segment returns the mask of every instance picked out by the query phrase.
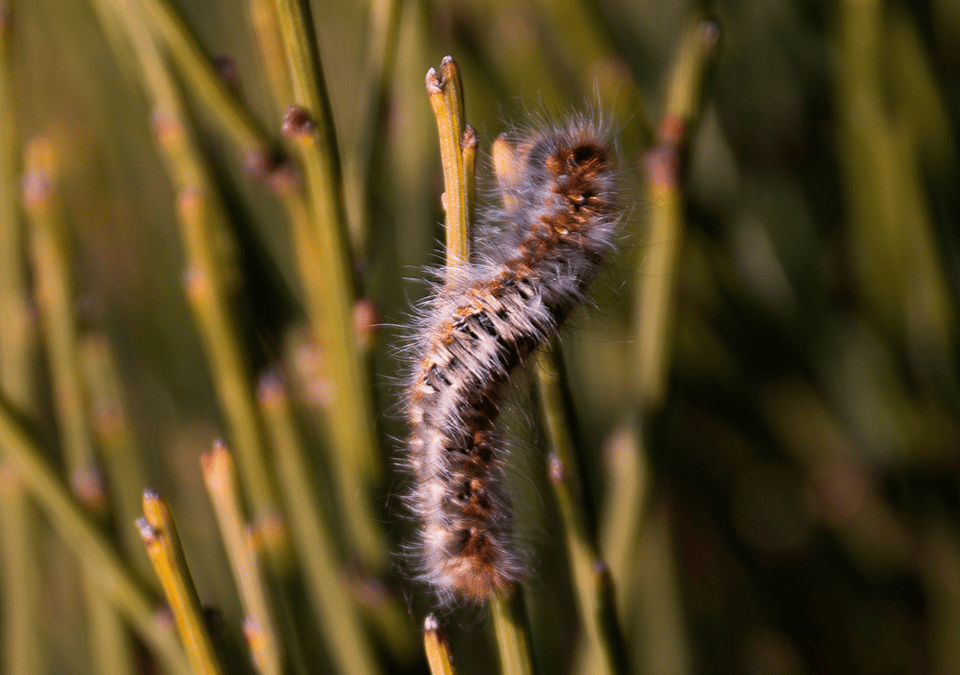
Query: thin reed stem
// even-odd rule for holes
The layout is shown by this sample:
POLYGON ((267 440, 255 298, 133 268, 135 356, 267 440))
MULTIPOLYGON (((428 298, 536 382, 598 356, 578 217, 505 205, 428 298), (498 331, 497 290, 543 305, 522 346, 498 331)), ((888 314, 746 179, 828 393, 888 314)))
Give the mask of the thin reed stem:
POLYGON ((274 0, 248 0, 247 5, 249 20, 262 65, 275 107, 276 119, 281 119, 289 104, 293 99, 293 88, 284 53, 279 23, 274 0))
POLYGON ((598 671, 612 674, 629 672, 627 652, 616 610, 609 571, 598 550, 595 529, 586 513, 587 507, 582 479, 583 472, 577 457, 569 422, 575 414, 565 402, 566 387, 562 373, 562 364, 559 346, 555 344, 552 348, 541 352, 538 356, 537 370, 540 402, 549 451, 547 460, 549 481, 560 512, 577 601, 583 623, 591 640, 601 648, 605 668, 598 671))
POLYGON ((433 614, 429 614, 424 621, 423 635, 424 647, 430 669, 432 675, 455 675, 452 655, 446 633, 433 614))
MULTIPOLYGON (((143 21, 143 9, 138 0, 114 0, 111 6, 125 26, 139 61, 144 88, 151 103, 157 146, 166 161, 167 168, 179 196, 177 214, 187 255, 187 293, 204 341, 218 396, 236 448, 244 486, 252 505, 255 522, 264 533, 277 534, 283 532, 278 504, 264 455, 263 433, 255 401, 245 352, 232 315, 228 292, 237 276, 223 208, 213 187, 213 182, 188 125, 188 118, 178 90, 153 38, 143 21)), ((278 551, 286 545, 281 537, 267 539, 278 551)))
POLYGON ((344 177, 344 187, 350 237, 355 251, 361 254, 366 250, 371 222, 370 207, 372 175, 382 144, 381 128, 387 107, 385 103, 391 89, 399 28, 401 0, 370 0, 370 22, 366 40, 367 54, 365 73, 363 80, 367 85, 366 95, 362 98, 362 106, 357 115, 358 123, 354 130, 352 149, 345 158, 344 177))
POLYGON ((164 499, 154 490, 146 490, 143 496, 143 506, 144 516, 137 521, 138 528, 173 615, 181 639, 195 675, 220 675, 223 671, 212 644, 198 596, 190 576, 172 515, 164 499))
POLYGON ((74 493, 84 506, 94 512, 101 513, 107 508, 104 484, 95 455, 92 437, 86 414, 85 390, 78 349, 78 339, 74 308, 76 294, 73 287, 73 272, 68 251, 65 219, 58 196, 56 160, 52 146, 44 139, 38 138, 31 143, 27 151, 24 186, 24 204, 30 219, 30 242, 42 328, 53 384, 56 417, 61 433, 66 468, 74 493))
POLYGON ((681 38, 668 87, 664 111, 658 131, 656 144, 647 154, 645 160, 647 196, 652 207, 649 211, 649 232, 646 238, 650 241, 638 279, 638 299, 643 311, 643 321, 638 322, 638 363, 637 394, 641 402, 652 409, 660 406, 665 396, 670 363, 677 287, 684 228, 681 189, 691 142, 701 113, 704 90, 711 64, 718 51, 721 32, 717 23, 698 19, 692 22, 681 38))
POLYGON ((12 404, 24 414, 34 414, 36 407, 36 370, 37 334, 31 306, 25 250, 26 231, 19 206, 21 202, 19 189, 22 161, 22 149, 16 117, 17 93, 14 88, 13 72, 12 35, 13 24, 11 3, 0 3, 0 314, 3 318, 0 324, 0 389, 12 404))
POLYGON ((187 248, 188 268, 184 280, 185 293, 192 309, 213 373, 214 381, 237 448, 239 464, 254 512, 254 521, 264 534, 275 529, 272 523, 281 519, 266 459, 265 438, 249 375, 250 368, 229 308, 223 272, 217 263, 213 238, 214 224, 211 219, 208 199, 200 191, 187 188, 178 199, 178 213, 182 236, 187 248))
POLYGON ((3 617, 2 656, 3 671, 9 675, 33 675, 39 671, 40 657, 38 603, 38 588, 37 543, 35 535, 37 528, 36 518, 17 472, 4 460, 0 465, 0 539, 3 543, 0 583, 3 617))
MULTIPOLYGON (((21 146, 16 116, 16 91, 14 86, 13 35, 13 3, 0 3, 0 318, 0 393, 23 416, 33 416, 36 411, 36 370, 37 334, 30 310, 28 278, 25 254, 25 230, 19 204, 18 178, 21 171, 21 146)), ((0 573, 0 621, 3 627, 0 645, 2 670, 10 675, 32 675, 39 671, 40 656, 38 586, 37 529, 36 516, 15 469, 0 458, 0 539, 3 557, 0 573)))
POLYGON ((107 673, 119 675, 133 675, 135 671, 132 648, 126 629, 117 611, 103 594, 93 578, 100 571, 83 564, 83 589, 85 601, 87 605, 85 609, 89 623, 90 641, 94 671, 98 673, 107 673))
MULTIPOLYGON (((73 287, 71 257, 68 252, 66 219, 59 201, 57 161, 53 147, 46 139, 39 138, 30 143, 26 153, 24 189, 24 204, 30 219, 30 240, 36 283, 36 293, 53 384, 55 409, 69 481, 76 497, 84 508, 101 517, 106 517, 107 503, 105 484, 95 452, 86 406, 86 386, 80 361, 78 329, 74 317, 75 292, 73 287)), ((131 660, 124 627, 116 618, 114 609, 102 595, 92 579, 100 572, 81 559, 82 585, 89 628, 90 645, 94 664, 100 672, 130 673, 131 660)))
POLYGON ((490 605, 497 645, 498 645, 502 675, 535 675, 536 672, 531 653, 522 591, 518 589, 507 595, 496 595, 490 600, 490 605))
POLYGON ((309 4, 302 0, 274 0, 293 90, 293 100, 285 115, 283 129, 296 151, 304 174, 307 198, 316 231, 314 239, 315 274, 322 270, 325 284, 310 316, 329 366, 338 421, 330 427, 340 484, 360 488, 339 494, 346 513, 363 514, 350 520, 352 543, 363 562, 373 570, 382 570, 386 563, 386 548, 381 530, 369 515, 365 483, 379 479, 382 471, 379 444, 375 434, 373 403, 368 374, 355 334, 353 315, 355 295, 350 251, 348 247, 342 193, 341 170, 331 113, 318 52, 309 4))
POLYGON ((276 629, 275 614, 268 596, 260 559, 245 525, 240 497, 235 478, 233 459, 225 445, 218 441, 210 452, 200 457, 204 479, 228 556, 244 610, 244 631, 254 662, 260 675, 280 675, 283 671, 283 656, 276 629))
POLYGON ((336 557, 336 544, 320 510, 318 498, 314 491, 310 470, 295 423, 284 383, 277 372, 270 371, 262 377, 258 392, 274 445, 277 474, 288 502, 294 543, 300 563, 303 567, 317 618, 324 631, 329 649, 342 672, 372 675, 380 671, 373 660, 372 647, 360 621, 356 606, 346 591, 344 574, 336 557))
POLYGON ((466 123, 462 83, 458 66, 451 56, 445 56, 438 71, 431 68, 426 75, 426 90, 437 121, 445 188, 444 199, 447 266, 452 266, 463 263, 469 259, 473 203, 474 170, 477 147, 477 135, 466 123))
POLYGON ((129 569, 71 497, 67 488, 57 476, 7 402, 0 398, 0 452, 17 473, 26 488, 62 539, 79 559, 86 561, 89 568, 98 570, 94 578, 102 592, 129 621, 147 645, 154 649, 169 670, 180 675, 186 675, 191 671, 175 636, 157 622, 155 605, 135 580, 129 569))
MULTIPOLYGON (((140 492, 145 482, 140 462, 141 456, 129 419, 119 369, 111 344, 104 334, 91 332, 81 337, 80 354, 87 385, 92 428, 104 461, 104 466, 116 511, 116 520, 121 523, 133 523, 140 512, 140 492)), ((144 572, 148 572, 149 566, 141 541, 134 528, 122 526, 119 535, 127 555, 144 572)))
POLYGON ((165 44, 186 83, 215 120, 227 134, 240 151, 246 169, 254 175, 264 176, 275 150, 269 136, 247 107, 231 92, 228 85, 215 68, 211 59, 178 10, 167 0, 141 0, 152 25, 165 44))

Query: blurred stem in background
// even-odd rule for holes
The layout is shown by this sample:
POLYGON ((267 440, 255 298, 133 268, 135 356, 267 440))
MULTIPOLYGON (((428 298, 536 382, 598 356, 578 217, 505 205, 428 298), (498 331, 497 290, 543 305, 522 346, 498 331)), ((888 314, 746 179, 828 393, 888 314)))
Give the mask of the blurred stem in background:
MULTIPOLYGON (((921 182, 925 159, 942 162, 948 152, 956 162, 955 142, 941 142, 951 137, 938 92, 929 85, 925 55, 916 47, 915 28, 901 10, 883 3, 848 0, 839 4, 836 43, 842 65, 834 82, 840 129, 838 135, 849 218, 852 252, 857 284, 871 313, 907 345, 911 359, 929 382, 943 383, 943 373, 955 373, 955 315, 946 284, 930 218, 931 210, 921 182), (909 63, 910 76, 899 75, 909 63), (904 65, 889 68, 886 63, 904 65)), ((954 396, 959 395, 954 381, 954 396)))
POLYGON ((266 545, 279 556, 285 548, 282 519, 265 457, 264 432, 255 401, 249 363, 232 316, 229 295, 236 281, 231 240, 224 210, 189 125, 189 119, 174 82, 143 17, 142 7, 137 0, 108 4, 109 0, 95 0, 104 24, 109 15, 125 26, 140 65, 143 86, 151 102, 153 131, 178 195, 178 217, 187 260, 185 276, 186 293, 205 344, 216 387, 238 456, 246 493, 253 507, 254 519, 266 545))
MULTIPOLYGON (((279 372, 269 371, 261 376, 258 395, 272 439, 277 473, 289 510, 294 544, 306 577, 312 607, 317 620, 325 634, 328 649, 343 672, 371 675, 378 670, 372 659, 372 647, 363 629, 355 604, 347 593, 345 576, 335 556, 337 546, 321 512, 312 477, 295 423, 287 391, 279 372)), ((392 625, 401 631, 405 626, 392 625)))
POLYGON ((388 110, 388 102, 392 91, 402 0, 371 0, 370 5, 369 26, 366 38, 366 60, 365 71, 366 95, 362 97, 360 111, 356 114, 357 124, 351 131, 353 138, 350 152, 346 154, 344 165, 344 181, 345 203, 351 241, 358 258, 362 259, 367 254, 373 219, 371 207, 374 171, 383 161, 383 129, 388 110))
POLYGON ((59 479, 13 411, 4 401, 0 401, 0 444, 5 456, 63 541, 88 569, 98 571, 90 576, 98 585, 102 594, 135 628, 148 646, 152 647, 168 669, 178 675, 184 675, 190 671, 176 637, 157 618, 156 607, 111 546, 73 499, 63 481, 59 479))
MULTIPOLYGON (((10 3, 0 3, 0 318, 0 397, 22 416, 33 421, 37 413, 36 384, 36 330, 32 316, 25 250, 25 228, 20 208, 19 179, 22 156, 15 110, 16 94, 13 78, 13 17, 10 3)), ((17 471, 4 459, 0 459, 0 547, 3 551, 0 585, 2 604, 0 619, 2 662, 4 671, 10 675, 31 675, 37 672, 40 664, 38 584, 39 572, 37 519, 17 471)))
POLYGON ((642 320, 638 321, 637 348, 637 395, 646 409, 655 410, 663 403, 666 394, 674 337, 678 281, 682 266, 682 247, 684 232, 684 214, 681 191, 693 138, 702 113, 704 89, 719 45, 720 33, 718 24, 697 18, 691 21, 681 37, 669 82, 655 146, 645 156, 647 196, 650 202, 648 244, 639 272, 637 294, 642 320))
POLYGON ((128 559, 135 563, 138 570, 145 573, 149 572, 149 562, 145 555, 141 540, 135 528, 128 525, 135 521, 141 511, 141 491, 145 481, 141 462, 142 456, 135 438, 128 412, 119 369, 112 346, 104 334, 92 330, 81 337, 80 352, 88 393, 91 421, 107 474, 109 491, 116 515, 118 534, 128 559))
MULTIPOLYGON (((104 477, 95 454, 92 432, 87 412, 86 391, 79 349, 79 339, 74 310, 76 302, 66 220, 60 200, 56 151, 45 138, 32 140, 26 152, 23 202, 30 219, 29 237, 33 263, 36 296, 54 393, 54 405, 69 482, 76 498, 85 509, 103 522, 108 522, 108 505, 104 477)), ((126 631, 106 597, 100 592, 95 577, 102 572, 81 558, 82 582, 94 668, 100 672, 131 673, 133 665, 126 631)))
POLYGON ((232 455, 222 442, 217 441, 210 452, 202 456, 200 461, 205 483, 217 519, 221 537, 224 541, 234 577, 234 582, 239 592, 244 612, 243 629, 253 661, 260 675, 281 675, 284 658, 276 626, 272 604, 267 594, 261 560, 255 545, 256 531, 248 531, 236 482, 232 455))
MULTIPOLYGON (((655 418, 666 413, 662 409, 668 393, 675 336, 679 280, 685 263, 682 255, 685 226, 685 213, 682 191, 692 144, 702 116, 709 77, 720 46, 720 26, 696 14, 688 20, 677 45, 654 145, 645 155, 646 190, 650 205, 645 251, 637 279, 636 300, 638 304, 634 396, 638 406, 638 428, 630 430, 624 451, 634 461, 628 461, 623 479, 637 501, 628 504, 637 520, 626 517, 626 530, 616 535, 619 543, 615 551, 633 550, 641 561, 643 583, 619 590, 640 607, 640 643, 634 650, 646 673, 684 673, 690 670, 681 603, 672 556, 670 528, 665 508, 655 524, 641 521, 647 489, 642 469, 646 453, 661 440, 654 435, 655 418)), ((613 571, 615 579, 636 581, 636 574, 628 574, 621 556, 616 556, 613 571)), ((608 502, 608 520, 614 533, 614 513, 625 507, 608 502)))
POLYGON ((554 341, 538 355, 536 364, 541 414, 548 448, 547 461, 548 477, 560 514, 580 617, 589 639, 587 649, 603 655, 595 661, 593 672, 610 674, 630 672, 626 648, 616 605, 611 574, 598 549, 594 516, 586 510, 592 506, 579 453, 575 449, 572 427, 574 415, 558 342, 554 341))

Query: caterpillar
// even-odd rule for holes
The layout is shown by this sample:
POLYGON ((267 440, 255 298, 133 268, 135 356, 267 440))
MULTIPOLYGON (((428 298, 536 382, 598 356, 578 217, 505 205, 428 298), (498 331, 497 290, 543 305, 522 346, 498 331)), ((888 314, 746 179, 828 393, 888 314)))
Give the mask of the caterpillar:
POLYGON ((432 587, 443 604, 459 599, 483 601, 495 593, 507 590, 522 579, 523 558, 513 540, 511 502, 503 481, 503 441, 496 428, 504 391, 514 370, 558 331, 568 314, 583 299, 585 289, 612 250, 620 214, 615 204, 615 173, 610 136, 603 124, 582 117, 565 124, 521 133, 513 144, 501 137, 500 165, 494 160, 503 205, 486 217, 486 244, 476 260, 445 268, 425 307, 414 345, 406 408, 410 429, 407 462, 414 483, 406 502, 418 521, 418 539, 413 548, 419 563, 419 577, 432 587))

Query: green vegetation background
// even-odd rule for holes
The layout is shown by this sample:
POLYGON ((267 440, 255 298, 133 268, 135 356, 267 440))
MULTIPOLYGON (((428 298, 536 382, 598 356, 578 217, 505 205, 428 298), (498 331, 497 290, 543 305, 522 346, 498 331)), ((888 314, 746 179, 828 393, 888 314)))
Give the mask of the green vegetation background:
MULTIPOLYGON (((660 206, 644 188, 644 154, 660 116, 680 35, 699 6, 681 2, 607 0, 443 3, 410 0, 397 3, 395 49, 388 49, 382 113, 369 128, 371 14, 389 3, 314 1, 314 19, 345 173, 348 217, 362 292, 377 307, 374 376, 385 468, 369 499, 392 551, 408 532, 397 497, 404 480, 394 468, 402 452, 398 350, 410 305, 424 295, 422 268, 440 262, 442 179, 436 125, 423 85, 425 72, 449 52, 463 72, 467 120, 478 130, 482 155, 505 128, 599 107, 618 130, 625 217, 622 252, 592 290, 590 306, 575 315, 563 341, 587 486, 615 582, 624 630, 637 673, 960 673, 960 425, 957 324, 960 289, 960 181, 956 137, 960 113, 960 5, 952 0, 716 3, 710 9, 722 27, 722 41, 690 152, 669 389, 662 405, 646 408, 636 400, 637 326, 646 319, 635 289, 644 283, 644 260, 664 243, 652 238, 647 223, 660 206), (371 157, 368 182, 351 171, 371 157)), ((106 333, 116 353, 145 484, 160 490, 171 506, 202 603, 219 609, 228 672, 247 672, 240 605, 200 472, 199 457, 225 431, 204 351, 181 285, 185 260, 175 217, 176 195, 151 138, 150 113, 135 60, 117 55, 87 2, 36 0, 15 3, 12 23, 13 77, 20 145, 41 133, 55 147, 81 325, 106 333)), ((291 332, 305 324, 305 305, 287 217, 268 189, 245 174, 239 154, 190 90, 186 91, 198 133, 227 205, 243 285, 236 304, 255 378, 260 369, 294 354, 291 332)), ((533 649, 542 673, 588 671, 560 527, 546 484, 542 446, 533 414, 511 414, 522 537, 532 552, 527 592, 533 649)), ((38 515, 32 536, 37 562, 29 640, 39 655, 36 673, 93 673, 81 577, 64 544, 38 515)), ((280 124, 241 0, 182 2, 183 14, 210 53, 232 58, 238 93, 277 140, 280 124)), ((371 628, 382 672, 427 672, 415 634, 431 603, 395 560, 379 577, 409 620, 396 625, 398 647, 371 628)), ((443 615, 461 673, 493 672, 497 662, 481 608, 443 615)), ((323 382, 298 400, 322 502, 333 526, 345 575, 353 568, 318 431, 310 422, 323 382)), ((51 461, 61 462, 50 385, 43 385, 34 422, 51 461)), ((304 610, 298 637, 319 672, 333 671, 314 618, 304 610)), ((147 587, 157 585, 145 560, 129 552, 147 587)), ((490 185, 488 161, 479 163, 481 204, 490 185)), ((133 522, 115 522, 116 542, 129 535, 133 522)), ((512 398, 519 411, 530 402, 522 384, 512 398)), ((151 672, 146 652, 136 652, 137 672, 151 672)))

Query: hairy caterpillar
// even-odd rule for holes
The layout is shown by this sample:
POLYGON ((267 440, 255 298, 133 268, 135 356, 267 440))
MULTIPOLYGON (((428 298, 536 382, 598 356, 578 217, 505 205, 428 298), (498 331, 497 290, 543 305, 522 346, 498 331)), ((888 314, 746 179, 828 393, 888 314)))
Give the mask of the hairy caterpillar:
POLYGON ((512 148, 502 140, 509 166, 497 170, 503 206, 491 220, 486 247, 474 261, 447 268, 424 312, 406 398, 410 431, 408 463, 415 484, 406 501, 420 522, 416 549, 422 579, 431 585, 443 603, 459 598, 481 601, 521 580, 522 559, 513 542, 511 503, 502 480, 502 444, 495 427, 504 390, 512 371, 557 331, 572 308, 582 300, 585 289, 612 248, 619 215, 614 203, 614 169, 610 139, 602 124, 581 118, 563 126, 532 131, 520 136, 512 148))

